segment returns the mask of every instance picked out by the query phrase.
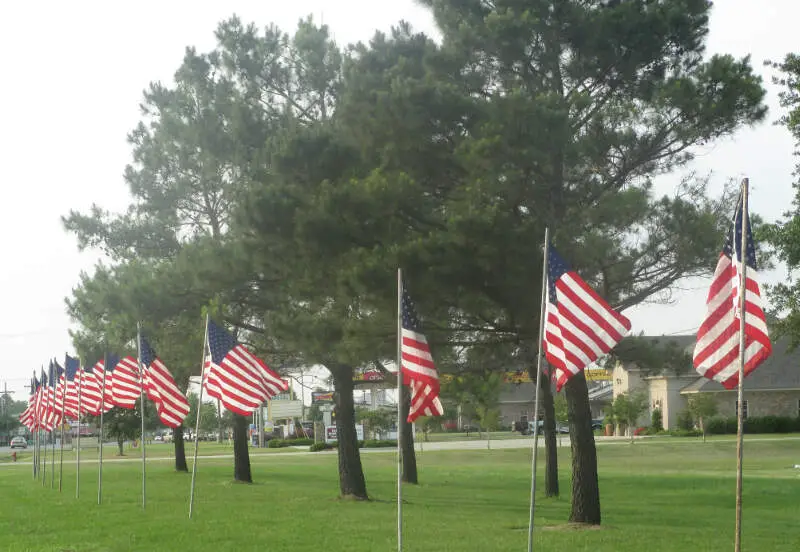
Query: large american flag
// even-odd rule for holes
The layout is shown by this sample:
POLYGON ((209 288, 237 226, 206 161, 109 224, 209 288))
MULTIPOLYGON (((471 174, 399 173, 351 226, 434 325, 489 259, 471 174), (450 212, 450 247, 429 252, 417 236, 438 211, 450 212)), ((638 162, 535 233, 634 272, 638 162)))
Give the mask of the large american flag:
POLYGON ((30 382, 30 393, 27 407, 19 417, 20 422, 31 431, 34 431, 37 427, 38 421, 36 417, 36 400, 39 384, 35 377, 35 370, 30 382))
POLYGON ((63 418, 62 403, 61 398, 58 393, 58 383, 63 370, 52 359, 49 364, 48 375, 47 404, 47 425, 51 430, 60 426, 63 418))
POLYGON ((47 375, 44 368, 42 366, 37 395, 37 419, 40 428, 50 432, 52 428, 48 423, 48 419, 47 410, 49 402, 49 389, 47 375))
POLYGON ((421 416, 441 416, 444 412, 439 397, 440 388, 439 379, 426 337, 421 331, 421 325, 415 310, 414 305, 403 281, 402 285, 401 304, 402 308, 401 319, 401 365, 404 385, 410 385, 411 393, 410 409, 407 421, 411 423, 421 416))
POLYGON ((141 363, 143 368, 145 388, 148 396, 156 405, 159 418, 164 425, 173 428, 180 426, 189 412, 189 404, 186 397, 177 386, 172 375, 154 351, 144 336, 140 336, 141 363))
POLYGON ((574 271, 567 264, 551 244, 548 248, 547 284, 544 339, 543 346, 548 361, 555 369, 554 377, 558 391, 573 376, 579 373, 587 366, 609 352, 630 331, 631 323, 627 318, 616 311, 603 299, 574 271))
POLYGON ((79 363, 78 359, 65 355, 65 363, 64 368, 65 372, 61 379, 60 384, 65 388, 64 405, 64 411, 65 415, 73 419, 79 419, 78 381, 76 379, 79 367, 79 363))
POLYGON ((98 415, 101 411, 104 413, 109 411, 115 406, 113 390, 114 384, 114 371, 119 362, 119 357, 112 354, 106 354, 104 358, 97 361, 93 368, 93 372, 98 384, 98 389, 100 393, 100 398, 97 405, 98 415))
POLYGON ((125 356, 118 361, 113 370, 113 378, 112 395, 114 405, 123 408, 130 409, 134 409, 141 393, 141 386, 137 359, 131 356, 125 356))
MULTIPOLYGON (((738 386, 739 354, 739 334, 741 319, 739 315, 741 266, 742 254, 741 249, 743 204, 741 194, 726 242, 719 258, 707 298, 707 314, 699 329, 693 359, 695 368, 700 375, 719 382, 728 390, 738 386), (736 261, 732 259, 735 250, 736 261)), ((747 263, 745 305, 745 357, 744 374, 748 375, 771 354, 772 348, 768 333, 759 287, 755 250, 748 213, 744 213, 744 218, 747 222, 747 237, 745 257, 747 263)))
POLYGON ((288 390, 288 383, 268 367, 266 363, 251 353, 248 349, 238 342, 223 328, 209 319, 208 325, 207 342, 210 357, 204 365, 203 383, 209 395, 220 400, 223 406, 233 412, 243 415, 250 414, 269 398, 288 390))
POLYGON ((102 397, 101 390, 101 383, 97 376, 98 374, 85 368, 79 367, 76 377, 77 384, 79 391, 80 413, 95 416, 99 416, 101 411, 100 405, 102 397))

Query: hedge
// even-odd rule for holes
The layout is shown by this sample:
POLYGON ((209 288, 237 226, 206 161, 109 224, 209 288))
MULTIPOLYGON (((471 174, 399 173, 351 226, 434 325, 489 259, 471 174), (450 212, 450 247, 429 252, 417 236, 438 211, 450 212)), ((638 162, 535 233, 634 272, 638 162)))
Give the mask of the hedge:
MULTIPOLYGON (((751 434, 800 432, 800 417, 776 416, 765 416, 761 417, 752 417, 744 420, 744 432, 751 434)), ((737 434, 737 417, 717 418, 710 419, 706 424, 706 432, 709 434, 737 434)))
POLYGON ((268 448, 281 448, 293 446, 306 446, 314 444, 314 440, 307 438, 299 438, 295 439, 272 439, 267 442, 268 448))

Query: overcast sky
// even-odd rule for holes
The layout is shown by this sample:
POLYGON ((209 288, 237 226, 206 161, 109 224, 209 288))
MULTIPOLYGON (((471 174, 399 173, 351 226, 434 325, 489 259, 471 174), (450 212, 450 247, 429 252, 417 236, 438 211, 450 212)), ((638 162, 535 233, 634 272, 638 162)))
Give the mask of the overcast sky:
MULTIPOLYGON (((218 22, 234 14, 263 26, 271 22, 290 32, 299 18, 311 14, 330 26, 340 44, 369 39, 376 29, 386 30, 403 18, 417 29, 436 35, 432 17, 411 0, 378 1, 374 0, 295 0, 291 2, 236 0, 221 2, 202 0, 141 0, 135 3, 88 1, 65 2, 51 1, 3 2, 0 8, 0 47, 6 67, 0 88, 0 171, 5 207, 0 223, 6 265, 0 271, 0 288, 4 292, 0 334, 3 361, 0 370, 0 390, 5 382, 22 399, 32 370, 72 349, 67 331, 70 322, 64 311, 64 298, 78 282, 80 270, 89 270, 99 257, 96 253, 78 253, 74 238, 63 231, 59 217, 71 209, 86 210, 94 201, 112 210, 124 209, 129 199, 121 173, 131 157, 125 135, 138 123, 141 93, 151 80, 170 82, 188 44, 206 52, 214 46, 213 32, 218 22)), ((703 150, 693 168, 712 172, 718 189, 728 177, 751 177, 751 210, 775 221, 791 202, 792 139, 784 129, 766 123, 703 150)), ((800 11, 796 0, 774 0, 759 3, 743 0, 719 0, 712 13, 709 51, 751 56, 759 73, 765 59, 779 59, 797 47, 795 27, 800 11)), ((634 321, 634 330, 654 334, 695 332, 703 316, 707 280, 687 281, 670 306, 644 306, 625 312, 634 321)), ((777 92, 766 74, 771 121, 778 117, 777 92)), ((764 275, 761 280, 774 281, 784 275, 778 271, 764 275)))

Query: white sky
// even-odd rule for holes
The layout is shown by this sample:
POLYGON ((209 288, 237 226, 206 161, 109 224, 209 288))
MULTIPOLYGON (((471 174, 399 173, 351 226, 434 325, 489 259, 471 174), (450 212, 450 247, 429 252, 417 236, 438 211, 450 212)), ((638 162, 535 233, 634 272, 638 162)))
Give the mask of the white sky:
MULTIPOLYGON (((272 21, 291 33, 300 17, 312 14, 331 27, 339 44, 369 39, 376 29, 387 30, 400 19, 409 20, 416 29, 435 34, 432 17, 411 0, 380 1, 372 0, 296 0, 288 2, 245 0, 214 1, 202 0, 143 0, 133 3, 91 1, 65 2, 53 0, 0 3, 0 46, 6 65, 0 87, 0 105, 4 110, 0 125, 0 176, 6 209, 0 223, 4 239, 2 256, 9 262, 0 273, 0 289, 5 290, 0 328, 3 365, 0 369, 0 390, 5 382, 18 400, 27 396, 26 385, 32 371, 52 357, 63 359, 64 352, 72 352, 63 300, 77 283, 80 271, 90 269, 98 257, 96 253, 78 253, 74 238, 63 231, 59 217, 73 208, 85 211, 93 201, 116 211, 127 206, 129 196, 121 175, 131 153, 125 137, 138 121, 141 93, 151 80, 170 81, 189 44, 205 52, 214 46, 213 32, 218 22, 236 13, 245 21, 265 25, 272 21)), ((751 210, 774 221, 791 202, 792 139, 784 129, 766 123, 740 132, 732 139, 705 149, 694 167, 703 172, 713 170, 718 187, 729 177, 751 177, 751 210)), ((759 3, 743 0, 718 0, 712 14, 709 52, 725 52, 740 56, 751 52, 756 70, 762 72, 764 59, 779 59, 797 47, 795 25, 800 9, 795 0, 774 0, 759 3)), ((703 316, 707 280, 686 282, 687 290, 676 292, 676 303, 666 306, 644 306, 625 312, 632 318, 635 330, 655 334, 695 331, 703 316)), ((779 116, 776 88, 767 82, 771 121, 779 116)), ((778 271, 763 275, 763 281, 775 281, 784 275, 778 271)))

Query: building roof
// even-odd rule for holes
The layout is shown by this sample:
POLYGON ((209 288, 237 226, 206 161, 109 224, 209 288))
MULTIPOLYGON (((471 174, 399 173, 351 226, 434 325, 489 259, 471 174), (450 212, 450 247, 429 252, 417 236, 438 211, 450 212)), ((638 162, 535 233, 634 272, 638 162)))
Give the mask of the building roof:
MULTIPOLYGON (((790 352, 789 347, 789 339, 784 338, 773 343, 773 353, 763 363, 744 380, 743 388, 747 391, 800 389, 800 347, 790 352)), ((717 392, 726 390, 719 382, 700 377, 696 381, 688 385, 681 390, 682 394, 702 392, 717 392)))

